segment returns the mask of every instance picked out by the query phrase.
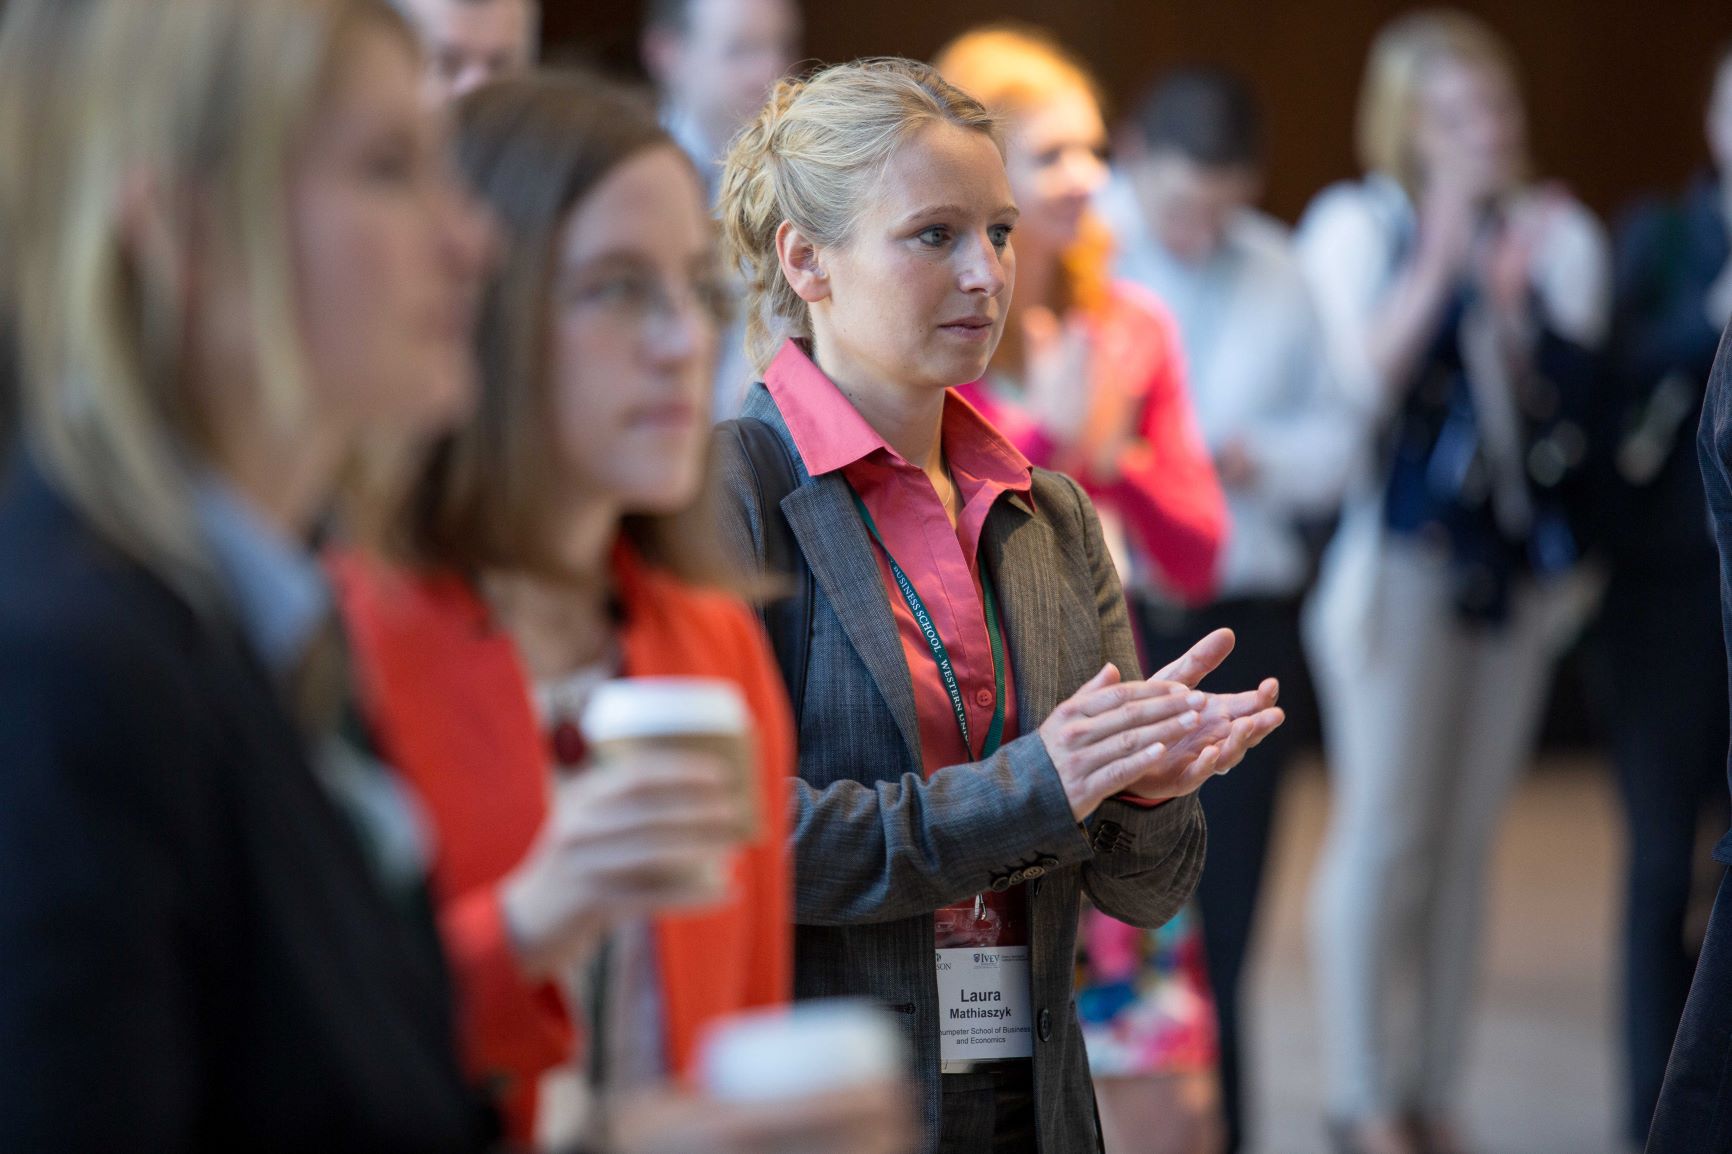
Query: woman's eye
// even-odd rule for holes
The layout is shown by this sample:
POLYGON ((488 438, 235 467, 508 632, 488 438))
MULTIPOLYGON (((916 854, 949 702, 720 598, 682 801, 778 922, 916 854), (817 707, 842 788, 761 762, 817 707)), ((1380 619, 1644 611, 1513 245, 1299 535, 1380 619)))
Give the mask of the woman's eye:
POLYGON ((370 179, 384 183, 405 183, 413 178, 415 167, 414 159, 405 152, 392 150, 377 153, 368 157, 365 163, 365 171, 370 179))
POLYGON ((382 183, 406 183, 416 178, 423 159, 423 152, 408 134, 401 132, 389 132, 380 134, 370 141, 359 156, 362 171, 368 179, 382 183))
POLYGON ((735 305, 733 293, 725 279, 716 275, 705 275, 696 279, 693 286, 694 296, 700 307, 713 319, 725 325, 734 319, 735 305))
POLYGON ((619 275, 602 278, 581 287, 576 295, 584 302, 616 307, 638 307, 653 299, 656 294, 655 286, 646 278, 633 275, 619 275))
POLYGON ((948 229, 941 226, 936 226, 924 230, 917 235, 921 243, 929 247, 940 247, 946 243, 949 236, 948 229))
POLYGON ((1008 244, 1012 230, 1012 226, 1000 225, 989 230, 989 236, 994 247, 1001 250, 1008 244))

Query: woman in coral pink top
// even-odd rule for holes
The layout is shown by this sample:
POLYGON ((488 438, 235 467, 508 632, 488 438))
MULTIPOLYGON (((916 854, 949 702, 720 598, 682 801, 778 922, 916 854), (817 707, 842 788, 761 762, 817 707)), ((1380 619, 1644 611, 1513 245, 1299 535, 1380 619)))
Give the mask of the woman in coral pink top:
POLYGON ((1189 602, 1205 600, 1212 591, 1228 518, 1225 501, 1190 405, 1177 329, 1164 306, 1144 289, 1109 278, 1110 236, 1089 205, 1107 173, 1099 154, 1106 137, 1091 78, 1056 47, 1022 31, 986 30, 959 38, 936 61, 940 72, 1005 117, 1011 128, 1006 170, 1022 215, 1017 229, 1018 274, 1005 334, 984 378, 959 390, 1036 465, 1071 474, 1093 498, 1128 590, 1189 602))

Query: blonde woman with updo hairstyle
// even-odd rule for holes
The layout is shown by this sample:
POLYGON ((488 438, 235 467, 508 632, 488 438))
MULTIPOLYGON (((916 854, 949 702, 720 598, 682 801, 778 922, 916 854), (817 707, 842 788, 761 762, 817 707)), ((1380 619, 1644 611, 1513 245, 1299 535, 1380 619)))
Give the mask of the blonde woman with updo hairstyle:
POLYGON ((12 0, 0 25, 0 128, 9 160, 0 187, 6 307, 15 314, 22 407, 20 444, 0 497, 0 969, 0 1144, 6 1151, 311 1151, 425 1154, 482 1150, 488 1129, 455 1059, 449 993, 421 882, 429 851, 407 795, 340 726, 344 666, 310 539, 329 518, 349 467, 449 426, 471 402, 470 325, 488 233, 449 177, 444 131, 419 100, 416 41, 382 0, 12 0))
POLYGON ((798 722, 798 775, 792 784, 796 997, 869 997, 894 1010, 912 1044, 927 1151, 1086 1153, 1099 1141, 1070 984, 1079 901, 1085 889, 1100 907, 1137 925, 1159 925, 1179 909, 1194 885, 1205 838, 1194 791, 1281 722, 1273 683, 1240 695, 1203 694, 1195 685, 1226 653, 1231 637, 1211 636, 1152 680, 1142 681, 1118 578, 1088 496, 1072 480, 1036 467, 953 390, 984 375, 1006 325, 1016 268, 1017 216, 998 119, 927 66, 896 58, 842 64, 778 86, 760 116, 736 138, 724 170, 720 209, 728 256, 748 282, 750 349, 761 374, 740 419, 720 430, 720 487, 731 538, 753 567, 783 569, 792 599, 768 614, 798 722))
MULTIPOLYGON (((1106 178, 1106 133, 1097 85, 1084 66, 1041 31, 1013 26, 992 26, 965 33, 941 50, 933 66, 1005 120, 1010 187, 1022 212, 1016 235, 1019 287, 1007 320, 1007 332, 985 377, 961 393, 1033 462, 1074 475, 1099 508, 1147 663, 1150 640, 1174 633, 1168 622, 1180 604, 1206 601, 1213 590, 1227 523, 1225 499, 1192 410, 1177 326, 1163 304, 1145 289, 1110 276, 1113 240, 1092 205, 1106 178)), ((1193 907, 1169 925, 1144 932, 1084 905, 1080 937, 1078 1010, 1097 1090, 1108 1150, 1210 1154, 1221 1142, 1215 1019, 1193 907)))
POLYGON ((1337 378, 1364 423, 1377 465, 1349 499, 1305 622, 1335 792, 1330 828, 1317 879, 1313 933, 1330 1106, 1338 1148, 1368 1154, 1454 1154, 1464 1148, 1455 1124, 1479 947, 1486 866, 1501 811, 1536 742, 1556 658, 1583 614, 1575 509, 1586 445, 1582 422, 1608 320, 1608 252, 1598 222, 1559 186, 1534 182, 1518 71, 1511 48, 1476 16, 1430 9, 1396 19, 1373 42, 1362 87, 1357 134, 1365 177, 1324 190, 1302 219, 1297 243, 1325 328, 1337 378))

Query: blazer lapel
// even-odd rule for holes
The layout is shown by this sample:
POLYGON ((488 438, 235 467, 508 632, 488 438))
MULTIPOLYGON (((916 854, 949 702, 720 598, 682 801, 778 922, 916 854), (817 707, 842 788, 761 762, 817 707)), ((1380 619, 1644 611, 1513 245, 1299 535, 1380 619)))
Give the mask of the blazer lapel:
POLYGON ((1046 520, 1034 515, 1021 493, 1002 496, 990 513, 983 530, 983 559, 992 577, 1002 613, 1004 630, 1015 676, 1020 732, 1032 732, 1081 682, 1068 684, 1077 646, 1069 643, 1067 632, 1082 609, 1064 576, 1063 555, 1046 520))
POLYGON ((832 472, 799 487, 781 502, 781 507, 818 586, 828 600, 851 643, 865 665, 894 718, 913 764, 921 765, 919 727, 910 673, 887 599, 873 547, 840 475, 832 472))

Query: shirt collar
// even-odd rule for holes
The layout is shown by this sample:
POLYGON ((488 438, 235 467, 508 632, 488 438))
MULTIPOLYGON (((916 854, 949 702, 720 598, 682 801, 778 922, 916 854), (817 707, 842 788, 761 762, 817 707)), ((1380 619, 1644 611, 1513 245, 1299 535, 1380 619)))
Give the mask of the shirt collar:
MULTIPOLYGON (((847 467, 880 451, 893 460, 902 460, 796 341, 789 339, 783 345, 765 373, 765 384, 785 421, 808 474, 815 477, 847 467)), ((1012 491, 1027 492, 1031 487, 1032 467, 1027 459, 973 407, 950 389, 946 397, 942 433, 945 451, 953 469, 1012 491)))
POLYGON ((298 544, 265 522, 230 485, 213 475, 206 475, 195 483, 194 506, 197 526, 237 611, 242 632, 270 672, 281 675, 297 662, 333 608, 328 582, 314 557, 298 544))
POLYGON ((765 372, 765 384, 782 415, 809 475, 816 477, 843 468, 880 450, 895 453, 794 339, 786 340, 765 372))

